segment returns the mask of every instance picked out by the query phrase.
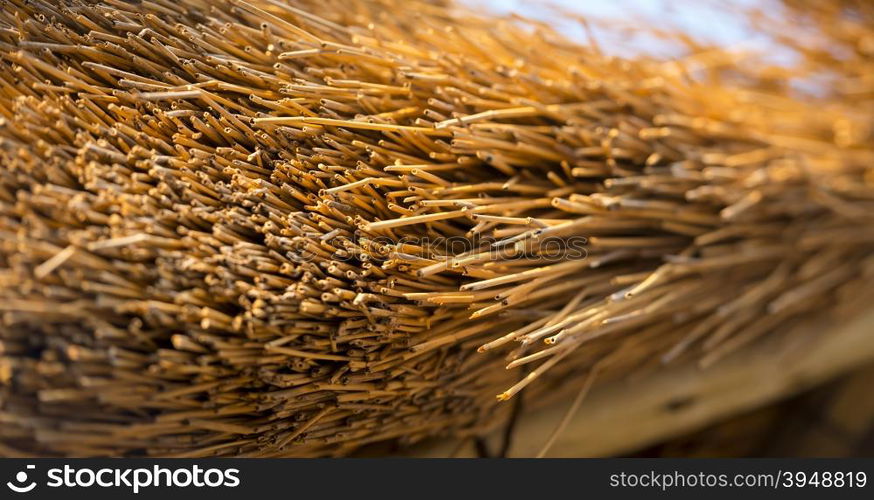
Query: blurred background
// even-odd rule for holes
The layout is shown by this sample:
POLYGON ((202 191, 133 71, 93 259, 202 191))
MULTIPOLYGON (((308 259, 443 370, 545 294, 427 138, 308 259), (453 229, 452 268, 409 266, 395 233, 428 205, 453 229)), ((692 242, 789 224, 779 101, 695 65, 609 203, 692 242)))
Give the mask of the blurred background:
POLYGON ((870 366, 834 380, 814 389, 768 406, 735 416, 702 430, 639 451, 635 456, 646 457, 867 457, 874 456, 874 400, 871 389, 874 385, 874 366, 870 366))

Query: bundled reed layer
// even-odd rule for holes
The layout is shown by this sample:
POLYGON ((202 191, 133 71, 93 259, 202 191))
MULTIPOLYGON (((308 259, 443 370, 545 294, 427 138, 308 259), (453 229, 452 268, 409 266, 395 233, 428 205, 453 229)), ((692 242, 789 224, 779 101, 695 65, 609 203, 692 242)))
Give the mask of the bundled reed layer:
MULTIPOLYGON (((527 386, 528 399, 586 384, 690 356, 709 364, 742 345, 806 316, 861 297, 874 272, 874 153, 872 149, 872 57, 870 5, 859 3, 853 51, 839 62, 855 69, 842 92, 797 98, 773 68, 743 68, 715 50, 678 62, 616 59, 520 20, 483 19, 440 2, 395 1, 3 0, 0 12, 0 101, 2 152, 0 199, 0 455, 308 456, 345 454, 368 442, 451 433, 467 436, 506 420, 508 399, 527 386)), ((837 68, 836 61, 805 52, 811 71, 837 68)))

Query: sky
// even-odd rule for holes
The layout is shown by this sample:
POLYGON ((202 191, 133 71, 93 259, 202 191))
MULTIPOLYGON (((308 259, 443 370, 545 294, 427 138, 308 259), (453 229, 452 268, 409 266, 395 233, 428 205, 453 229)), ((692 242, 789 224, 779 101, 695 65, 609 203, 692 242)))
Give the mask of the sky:
MULTIPOLYGON (((766 43, 762 37, 757 37, 746 24, 742 17, 720 11, 717 0, 686 0, 682 1, 658 0, 466 0, 469 5, 490 11, 504 14, 513 12, 551 22, 569 37, 583 37, 583 31, 577 24, 568 22, 551 10, 548 5, 553 5, 585 15, 628 22, 641 18, 665 28, 676 26, 684 32, 722 46, 743 49, 762 49, 766 43)), ((659 53, 660 47, 650 41, 624 39, 619 43, 610 43, 619 56, 640 51, 659 53)), ((732 6, 751 6, 756 4, 756 0, 732 0, 732 6)), ((596 32, 598 38, 607 35, 596 32)))

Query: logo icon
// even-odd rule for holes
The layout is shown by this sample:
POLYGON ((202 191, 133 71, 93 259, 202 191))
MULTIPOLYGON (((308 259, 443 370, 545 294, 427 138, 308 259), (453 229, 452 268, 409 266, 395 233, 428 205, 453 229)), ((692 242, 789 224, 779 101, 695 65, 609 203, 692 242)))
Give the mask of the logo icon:
MULTIPOLYGON (((8 488, 17 493, 24 493, 29 492, 37 486, 36 482, 30 482, 30 484, 24 484, 28 479, 28 475, 26 471, 19 471, 15 477, 15 482, 10 481, 6 483, 8 488)), ((35 469, 35 465, 27 465, 25 469, 30 470, 35 469)))

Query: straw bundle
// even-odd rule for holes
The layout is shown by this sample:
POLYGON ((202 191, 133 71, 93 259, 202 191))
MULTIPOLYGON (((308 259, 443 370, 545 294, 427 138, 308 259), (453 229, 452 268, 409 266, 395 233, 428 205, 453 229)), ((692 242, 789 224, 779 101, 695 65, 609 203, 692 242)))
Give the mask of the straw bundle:
POLYGON ((450 433, 470 435, 506 420, 510 406, 499 404, 528 386, 528 399, 583 387, 684 356, 699 357, 705 365, 760 336, 860 295, 874 272, 874 234, 867 230, 874 213, 874 151, 871 147, 871 51, 855 54, 869 71, 856 77, 852 102, 845 94, 798 99, 767 72, 727 65, 724 53, 703 53, 683 63, 617 59, 563 39, 543 26, 478 17, 441 2, 376 0, 338 1, 4 0, 0 12, 0 155, 0 453, 18 455, 300 456, 343 455, 368 442, 450 433))

